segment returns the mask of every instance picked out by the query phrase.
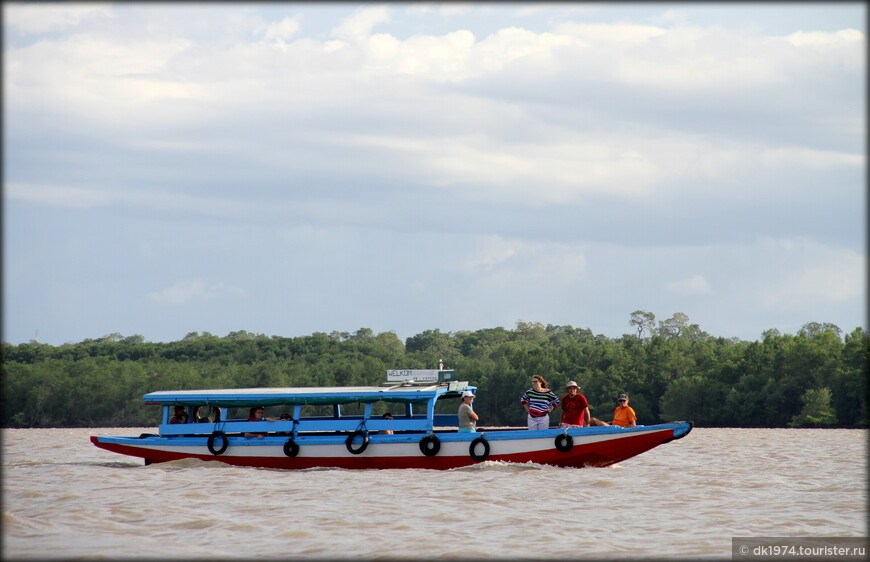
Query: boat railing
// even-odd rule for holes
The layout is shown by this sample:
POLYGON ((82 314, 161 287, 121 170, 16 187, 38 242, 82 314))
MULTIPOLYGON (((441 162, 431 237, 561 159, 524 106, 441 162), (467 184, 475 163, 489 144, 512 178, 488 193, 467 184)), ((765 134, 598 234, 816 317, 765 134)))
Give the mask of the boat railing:
POLYGON ((217 431, 228 433, 261 433, 326 431, 331 432, 351 432, 362 430, 371 432, 388 430, 399 431, 415 431, 430 432, 434 424, 425 417, 415 418, 397 418, 389 421, 379 418, 363 419, 359 416, 339 419, 331 418, 314 419, 304 418, 295 422, 291 420, 265 421, 231 420, 211 423, 160 424, 159 433, 166 436, 177 435, 193 435, 200 434, 207 435, 217 431))

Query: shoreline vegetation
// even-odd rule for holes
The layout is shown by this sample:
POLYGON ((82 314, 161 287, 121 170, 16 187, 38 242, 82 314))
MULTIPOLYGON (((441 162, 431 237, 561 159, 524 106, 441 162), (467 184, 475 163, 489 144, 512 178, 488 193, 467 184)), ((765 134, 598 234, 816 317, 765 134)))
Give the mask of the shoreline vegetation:
MULTIPOLYGON (((711 336, 681 313, 656 323, 654 314, 639 310, 630 316, 631 334, 611 339, 585 328, 520 321, 513 330, 501 327, 444 333, 435 328, 402 340, 393 332, 374 333, 371 329, 294 337, 269 336, 238 331, 223 337, 193 331, 176 342, 152 343, 137 335, 125 337, 119 334, 56 346, 33 341, 17 345, 2 343, 2 424, 3 428, 66 427, 150 427, 158 423, 158 408, 145 405, 141 395, 158 390, 265 387, 378 385, 385 381, 388 369, 430 369, 442 362, 479 388, 475 408, 483 426, 524 426, 525 412, 518 401, 533 374, 543 375, 560 398, 566 381, 578 381, 593 416, 610 421, 618 393, 627 393, 642 425, 689 419, 699 427, 782 428, 793 427, 866 428, 870 335, 860 327, 845 334, 834 324, 809 322, 793 335, 769 329, 758 342, 711 336)), ((552 423, 558 423, 558 412, 551 416, 552 423)))

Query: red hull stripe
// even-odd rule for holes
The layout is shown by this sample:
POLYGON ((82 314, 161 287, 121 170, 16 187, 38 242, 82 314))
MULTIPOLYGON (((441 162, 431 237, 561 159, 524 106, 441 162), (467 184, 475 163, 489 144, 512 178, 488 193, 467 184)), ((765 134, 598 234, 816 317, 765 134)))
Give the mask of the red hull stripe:
MULTIPOLYGON (((92 436, 91 441, 95 446, 117 453, 144 458, 151 462, 163 462, 191 458, 207 461, 217 461, 236 466, 288 469, 303 469, 321 467, 331 467, 349 469, 385 469, 406 468, 429 469, 449 469, 472 465, 482 461, 476 461, 468 455, 462 456, 435 455, 431 457, 421 454, 417 457, 396 456, 312 457, 217 456, 158 450, 114 443, 102 443, 97 436, 92 436)), ((674 438, 674 432, 671 427, 660 431, 649 432, 591 443, 574 445, 568 452, 562 452, 553 447, 549 449, 511 454, 492 454, 485 460, 519 463, 529 462, 564 467, 606 466, 638 455, 674 438)), ((478 454, 482 454, 482 447, 478 447, 478 454)))

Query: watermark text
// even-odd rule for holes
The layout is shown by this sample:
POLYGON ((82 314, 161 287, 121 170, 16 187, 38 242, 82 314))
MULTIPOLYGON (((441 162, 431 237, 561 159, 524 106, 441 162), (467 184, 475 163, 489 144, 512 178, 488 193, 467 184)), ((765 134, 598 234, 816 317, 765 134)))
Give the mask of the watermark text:
POLYGON ((866 559, 868 554, 868 537, 732 537, 732 560, 790 559, 795 560, 831 560, 866 559))

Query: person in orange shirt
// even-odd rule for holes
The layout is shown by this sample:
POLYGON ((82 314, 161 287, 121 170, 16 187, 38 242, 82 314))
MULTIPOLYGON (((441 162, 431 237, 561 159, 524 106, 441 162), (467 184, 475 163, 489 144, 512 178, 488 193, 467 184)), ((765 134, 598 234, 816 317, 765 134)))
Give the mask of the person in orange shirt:
POLYGON ((595 418, 590 418, 590 425, 600 426, 611 425, 615 425, 625 427, 636 427, 636 423, 637 417, 635 411, 628 404, 629 399, 626 394, 620 394, 617 400, 619 405, 615 408, 613 422, 609 424, 595 418))

